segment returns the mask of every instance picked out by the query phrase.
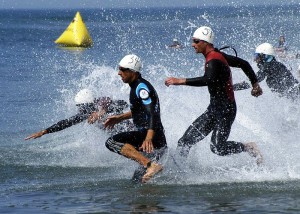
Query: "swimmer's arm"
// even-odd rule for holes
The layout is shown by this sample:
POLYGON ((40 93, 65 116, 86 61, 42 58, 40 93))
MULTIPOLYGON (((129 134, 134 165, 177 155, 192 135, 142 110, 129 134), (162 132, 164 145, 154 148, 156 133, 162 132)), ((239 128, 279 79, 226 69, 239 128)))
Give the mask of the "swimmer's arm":
POLYGON ((115 124, 119 123, 124 120, 132 118, 132 114, 131 111, 128 111, 128 112, 118 115, 109 116, 104 123, 104 127, 107 128, 113 128, 115 124))
POLYGON ((126 112, 122 114, 121 114, 117 116, 119 117, 121 121, 128 119, 131 119, 132 118, 132 114, 131 111, 127 111, 129 112, 126 112))
POLYGON ((87 115, 80 114, 76 114, 78 115, 73 116, 68 119, 65 119, 60 121, 53 125, 49 127, 44 130, 37 132, 25 138, 25 140, 34 139, 38 138, 46 134, 47 134, 60 131, 74 125, 79 123, 86 119, 87 119, 87 115))

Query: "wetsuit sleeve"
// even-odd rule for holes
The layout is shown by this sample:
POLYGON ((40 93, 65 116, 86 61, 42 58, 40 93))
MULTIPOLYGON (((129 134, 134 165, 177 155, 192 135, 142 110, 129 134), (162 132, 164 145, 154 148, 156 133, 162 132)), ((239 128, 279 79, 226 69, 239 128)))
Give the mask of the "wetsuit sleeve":
POLYGON ((153 99, 153 93, 155 93, 154 91, 150 91, 149 87, 146 84, 142 83, 136 88, 137 97, 142 100, 142 103, 144 107, 145 113, 147 115, 148 125, 148 129, 152 129, 155 130, 155 103, 153 99), (152 97, 151 95, 152 93, 152 97))
POLYGON ((46 129, 47 131, 47 133, 51 133, 55 132, 60 131, 67 128, 79 123, 88 118, 89 115, 87 114, 76 114, 76 115, 71 117, 68 119, 62 120, 57 123, 46 129))
POLYGON ((265 72, 264 72, 261 70, 260 69, 257 73, 258 82, 260 82, 264 80, 265 78, 265 72))
MULTIPOLYGON (((244 81, 243 82, 234 84, 233 87, 234 91, 242 90, 251 88, 250 84, 244 81)), ((257 81, 260 82, 264 80, 265 78, 265 73, 263 71, 259 70, 256 75, 257 75, 257 81)))
POLYGON ((228 63, 230 67, 232 67, 241 68, 245 74, 249 79, 252 84, 256 83, 258 80, 256 75, 250 64, 245 60, 238 57, 233 56, 222 53, 222 54, 228 63))
POLYGON ((250 84, 244 81, 240 83, 233 84, 233 90, 235 91, 249 89, 251 87, 250 84))
POLYGON ((206 86, 213 83, 216 81, 217 73, 218 71, 222 70, 225 65, 220 61, 218 60, 212 59, 214 60, 211 60, 207 63, 206 64, 205 74, 201 77, 191 78, 187 78, 186 81, 186 85, 193 86, 198 86, 198 87, 202 86, 206 86))
POLYGON ((128 103, 126 101, 122 100, 116 100, 115 102, 114 100, 108 108, 106 113, 110 113, 121 114, 124 110, 125 109, 129 107, 128 103))
POLYGON ((153 103, 149 103, 151 104, 145 105, 145 109, 147 113, 147 115, 149 115, 148 121, 149 125, 148 129, 156 130, 155 129, 155 107, 153 103))

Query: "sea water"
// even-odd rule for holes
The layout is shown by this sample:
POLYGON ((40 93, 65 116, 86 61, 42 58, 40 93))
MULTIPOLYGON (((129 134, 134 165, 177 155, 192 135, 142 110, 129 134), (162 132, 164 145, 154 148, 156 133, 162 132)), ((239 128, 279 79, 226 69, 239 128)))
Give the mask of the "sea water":
MULTIPOLYGON (((207 88, 165 86, 164 81, 168 76, 193 77, 203 75, 204 56, 195 54, 191 44, 191 37, 196 28, 203 25, 211 26, 215 32, 215 46, 219 48, 226 45, 234 46, 239 56, 249 61, 255 71, 259 70, 253 61, 253 54, 257 45, 267 41, 275 46, 280 35, 284 35, 289 43, 289 57, 277 59, 288 67, 297 78, 300 61, 294 57, 299 48, 300 6, 292 6, 180 8, 79 10, 94 42, 93 46, 87 49, 58 47, 54 42, 71 22, 77 10, 1 10, 0 15, 0 148, 0 213, 213 213, 300 213, 300 208, 299 103, 282 98, 270 91, 265 82, 260 82, 265 94, 257 98, 252 97, 249 90, 235 92, 238 111, 229 139, 245 142, 256 142, 264 157, 264 163, 258 168, 254 159, 245 153, 224 157, 217 156, 210 151, 210 135, 191 149, 184 172, 180 171, 173 161, 173 154, 178 140, 187 128, 207 107, 209 100, 207 88), (143 62, 142 75, 152 83, 157 90, 161 104, 161 114, 170 152, 163 159, 164 171, 148 184, 135 184, 130 180, 137 163, 109 151, 104 144, 109 135, 95 125, 90 125, 85 122, 56 133, 46 135, 38 139, 24 142, 24 138, 76 113, 73 96, 82 88, 89 88, 99 96, 107 96, 128 101, 129 89, 117 75, 116 66, 123 56, 132 53, 139 55, 143 62), (176 37, 185 47, 181 49, 166 48, 172 41, 176 37)), ((233 82, 248 80, 240 69, 232 69, 233 82)), ((227 49, 227 53, 234 54, 233 50, 227 49)))

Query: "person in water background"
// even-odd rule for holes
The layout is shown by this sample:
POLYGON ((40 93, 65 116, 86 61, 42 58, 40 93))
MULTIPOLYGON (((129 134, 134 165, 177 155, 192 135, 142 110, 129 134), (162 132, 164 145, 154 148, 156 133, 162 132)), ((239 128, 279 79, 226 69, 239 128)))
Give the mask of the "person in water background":
POLYGON ((276 49, 275 50, 279 52, 283 52, 283 53, 288 50, 288 44, 285 39, 285 36, 281 35, 279 38, 278 43, 278 45, 276 49))
POLYGON ((173 41, 174 42, 170 45, 168 46, 171 48, 182 48, 183 47, 180 43, 177 38, 174 38, 173 41))

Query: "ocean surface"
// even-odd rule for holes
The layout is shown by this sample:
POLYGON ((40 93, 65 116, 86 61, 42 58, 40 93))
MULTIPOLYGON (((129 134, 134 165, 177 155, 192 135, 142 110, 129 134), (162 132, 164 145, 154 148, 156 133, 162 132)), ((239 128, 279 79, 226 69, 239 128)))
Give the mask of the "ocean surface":
MULTIPOLYGON (((266 41, 276 46, 279 35, 284 35, 289 44, 288 56, 284 58, 277 57, 299 78, 298 69, 300 61, 293 56, 300 50, 300 6, 274 6, 264 7, 232 7, 128 9, 79 10, 94 42, 90 49, 58 47, 54 42, 71 22, 77 10, 0 10, 0 209, 0 213, 226 213, 300 213, 300 119, 299 102, 294 102, 271 93, 264 81, 260 84, 265 94, 257 98, 251 97, 250 90, 236 91, 238 113, 229 139, 246 142, 256 142, 264 156, 264 164, 257 166, 254 159, 245 153, 224 157, 213 154, 209 149, 210 135, 191 149, 184 174, 178 170, 172 158, 178 140, 195 118, 205 111, 209 101, 207 87, 166 87, 163 82, 167 76, 192 77, 203 75, 203 56, 195 54, 191 44, 191 36, 197 27, 204 25, 211 26, 216 33, 215 46, 233 45, 239 56, 249 61, 256 72, 258 67, 253 61, 254 47, 266 41), (86 87, 95 91, 96 95, 128 100, 129 89, 117 74, 116 67, 121 58, 130 52, 140 56, 143 62, 142 75, 154 85, 159 95, 163 122, 170 151, 163 159, 164 171, 147 184, 137 184, 130 181, 137 163, 109 151, 103 143, 110 135, 94 125, 90 125, 85 122, 56 133, 45 135, 39 139, 24 141, 26 137, 76 113, 74 97, 79 90, 86 87), (174 37, 186 47, 181 49, 167 49, 174 37)), ((240 69, 232 69, 233 82, 248 80, 240 69)), ((227 53, 235 54, 228 48, 227 53)))

